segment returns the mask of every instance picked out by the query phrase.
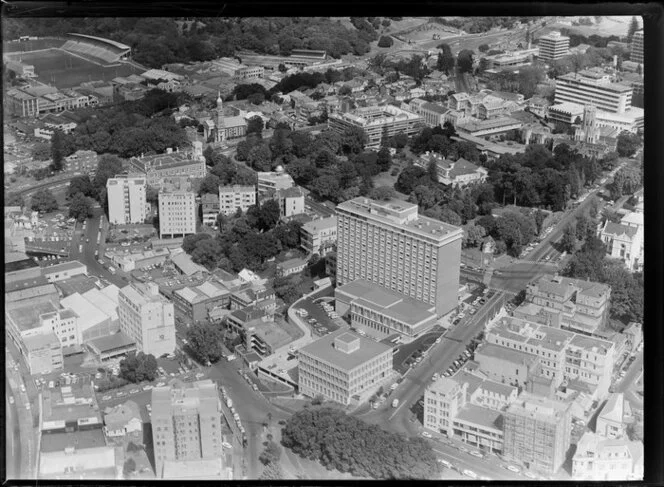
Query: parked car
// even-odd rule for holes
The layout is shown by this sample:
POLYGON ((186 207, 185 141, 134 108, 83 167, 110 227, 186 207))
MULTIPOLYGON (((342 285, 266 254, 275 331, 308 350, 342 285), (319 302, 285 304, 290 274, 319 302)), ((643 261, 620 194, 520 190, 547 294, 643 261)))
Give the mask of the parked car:
POLYGON ((433 438, 431 434, 428 432, 427 431, 423 431, 422 434, 422 436, 429 439, 433 438))
POLYGON ((474 472, 468 469, 466 469, 462 471, 463 475, 472 479, 478 479, 478 475, 474 472))

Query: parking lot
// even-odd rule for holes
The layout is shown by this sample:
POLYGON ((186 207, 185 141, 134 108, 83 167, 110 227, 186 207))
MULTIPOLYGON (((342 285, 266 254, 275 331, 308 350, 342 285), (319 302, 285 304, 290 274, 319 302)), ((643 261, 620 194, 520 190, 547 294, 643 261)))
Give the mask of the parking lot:
POLYGON ((333 308, 329 298, 318 298, 313 301, 309 300, 304 300, 300 303, 299 308, 305 310, 306 314, 300 314, 302 320, 308 324, 314 334, 318 336, 323 336, 333 332, 344 326, 348 326, 342 318, 333 318, 334 315, 323 308, 323 303, 333 308))

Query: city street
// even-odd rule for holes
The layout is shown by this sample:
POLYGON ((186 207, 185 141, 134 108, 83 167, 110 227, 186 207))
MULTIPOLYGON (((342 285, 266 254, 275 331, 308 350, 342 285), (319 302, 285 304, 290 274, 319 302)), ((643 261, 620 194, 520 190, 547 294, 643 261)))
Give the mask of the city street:
POLYGON ((6 376, 6 398, 5 396, 6 408, 6 475, 6 479, 15 479, 20 478, 21 454, 22 447, 20 437, 19 423, 17 417, 17 406, 14 399, 14 404, 10 404, 10 398, 15 399, 6 376))

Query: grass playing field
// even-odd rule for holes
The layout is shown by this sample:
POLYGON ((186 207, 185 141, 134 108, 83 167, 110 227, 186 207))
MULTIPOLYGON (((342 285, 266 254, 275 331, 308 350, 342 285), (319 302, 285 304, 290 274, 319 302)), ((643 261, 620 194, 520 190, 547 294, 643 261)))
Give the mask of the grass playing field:
POLYGON ((122 64, 118 66, 106 67, 98 65, 66 52, 58 49, 49 49, 41 51, 29 52, 12 55, 13 59, 20 59, 23 63, 34 65, 38 80, 44 83, 51 84, 60 89, 71 88, 87 81, 103 80, 108 81, 119 76, 127 76, 134 73, 138 74, 141 71, 128 64, 122 64))

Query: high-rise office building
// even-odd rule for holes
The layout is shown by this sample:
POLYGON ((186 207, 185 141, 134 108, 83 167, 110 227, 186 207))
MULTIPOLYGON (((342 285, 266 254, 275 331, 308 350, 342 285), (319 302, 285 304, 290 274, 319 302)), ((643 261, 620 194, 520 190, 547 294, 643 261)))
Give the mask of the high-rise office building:
POLYGON ((195 199, 195 195, 187 178, 174 178, 165 182, 158 194, 159 208, 159 221, 160 239, 167 235, 171 237, 180 236, 184 236, 196 233, 197 213, 197 208, 195 199))
POLYGON ((643 65, 643 54, 644 50, 643 43, 643 30, 634 33, 631 44, 630 57, 630 61, 643 65))
POLYGON ((114 178, 108 179, 106 184, 109 213, 109 222, 112 224, 125 224, 144 223, 147 215, 146 190, 146 179, 143 177, 134 177, 119 175, 114 178))
POLYGON ((175 345, 174 304, 159 293, 158 284, 151 282, 144 283, 134 282, 120 290, 118 297, 118 315, 120 323, 120 328, 125 334, 136 342, 137 351, 152 354, 156 357, 169 353, 173 353, 175 345))
POLYGON ((377 201, 358 196, 337 206, 337 285, 342 286, 357 279, 364 279, 429 304, 434 304, 437 315, 445 315, 458 305, 458 295, 461 243, 463 232, 461 228, 419 215, 417 205, 399 200, 377 201))
POLYGON ((554 101, 556 105, 566 102, 582 105, 594 105, 597 109, 613 113, 623 113, 631 107, 633 89, 629 86, 613 83, 608 74, 592 70, 584 70, 577 73, 570 73, 560 76, 556 80, 555 96, 554 101))
POLYGON ((565 403, 524 392, 519 397, 516 402, 512 403, 504 413, 504 428, 503 455, 505 459, 522 463, 528 468, 550 474, 555 473, 565 461, 567 451, 570 445, 570 430, 571 422, 570 405, 565 403))
POLYGON ((216 384, 209 379, 188 384, 179 382, 165 387, 157 387, 152 390, 152 414, 151 418, 156 472, 157 478, 163 478, 164 465, 168 463, 187 462, 186 467, 194 467, 196 461, 219 458, 223 457, 221 429, 221 405, 216 384))
POLYGON ((546 61, 554 61, 561 58, 569 53, 569 48, 570 38, 562 35, 559 31, 554 31, 546 35, 539 38, 539 59, 546 61))

